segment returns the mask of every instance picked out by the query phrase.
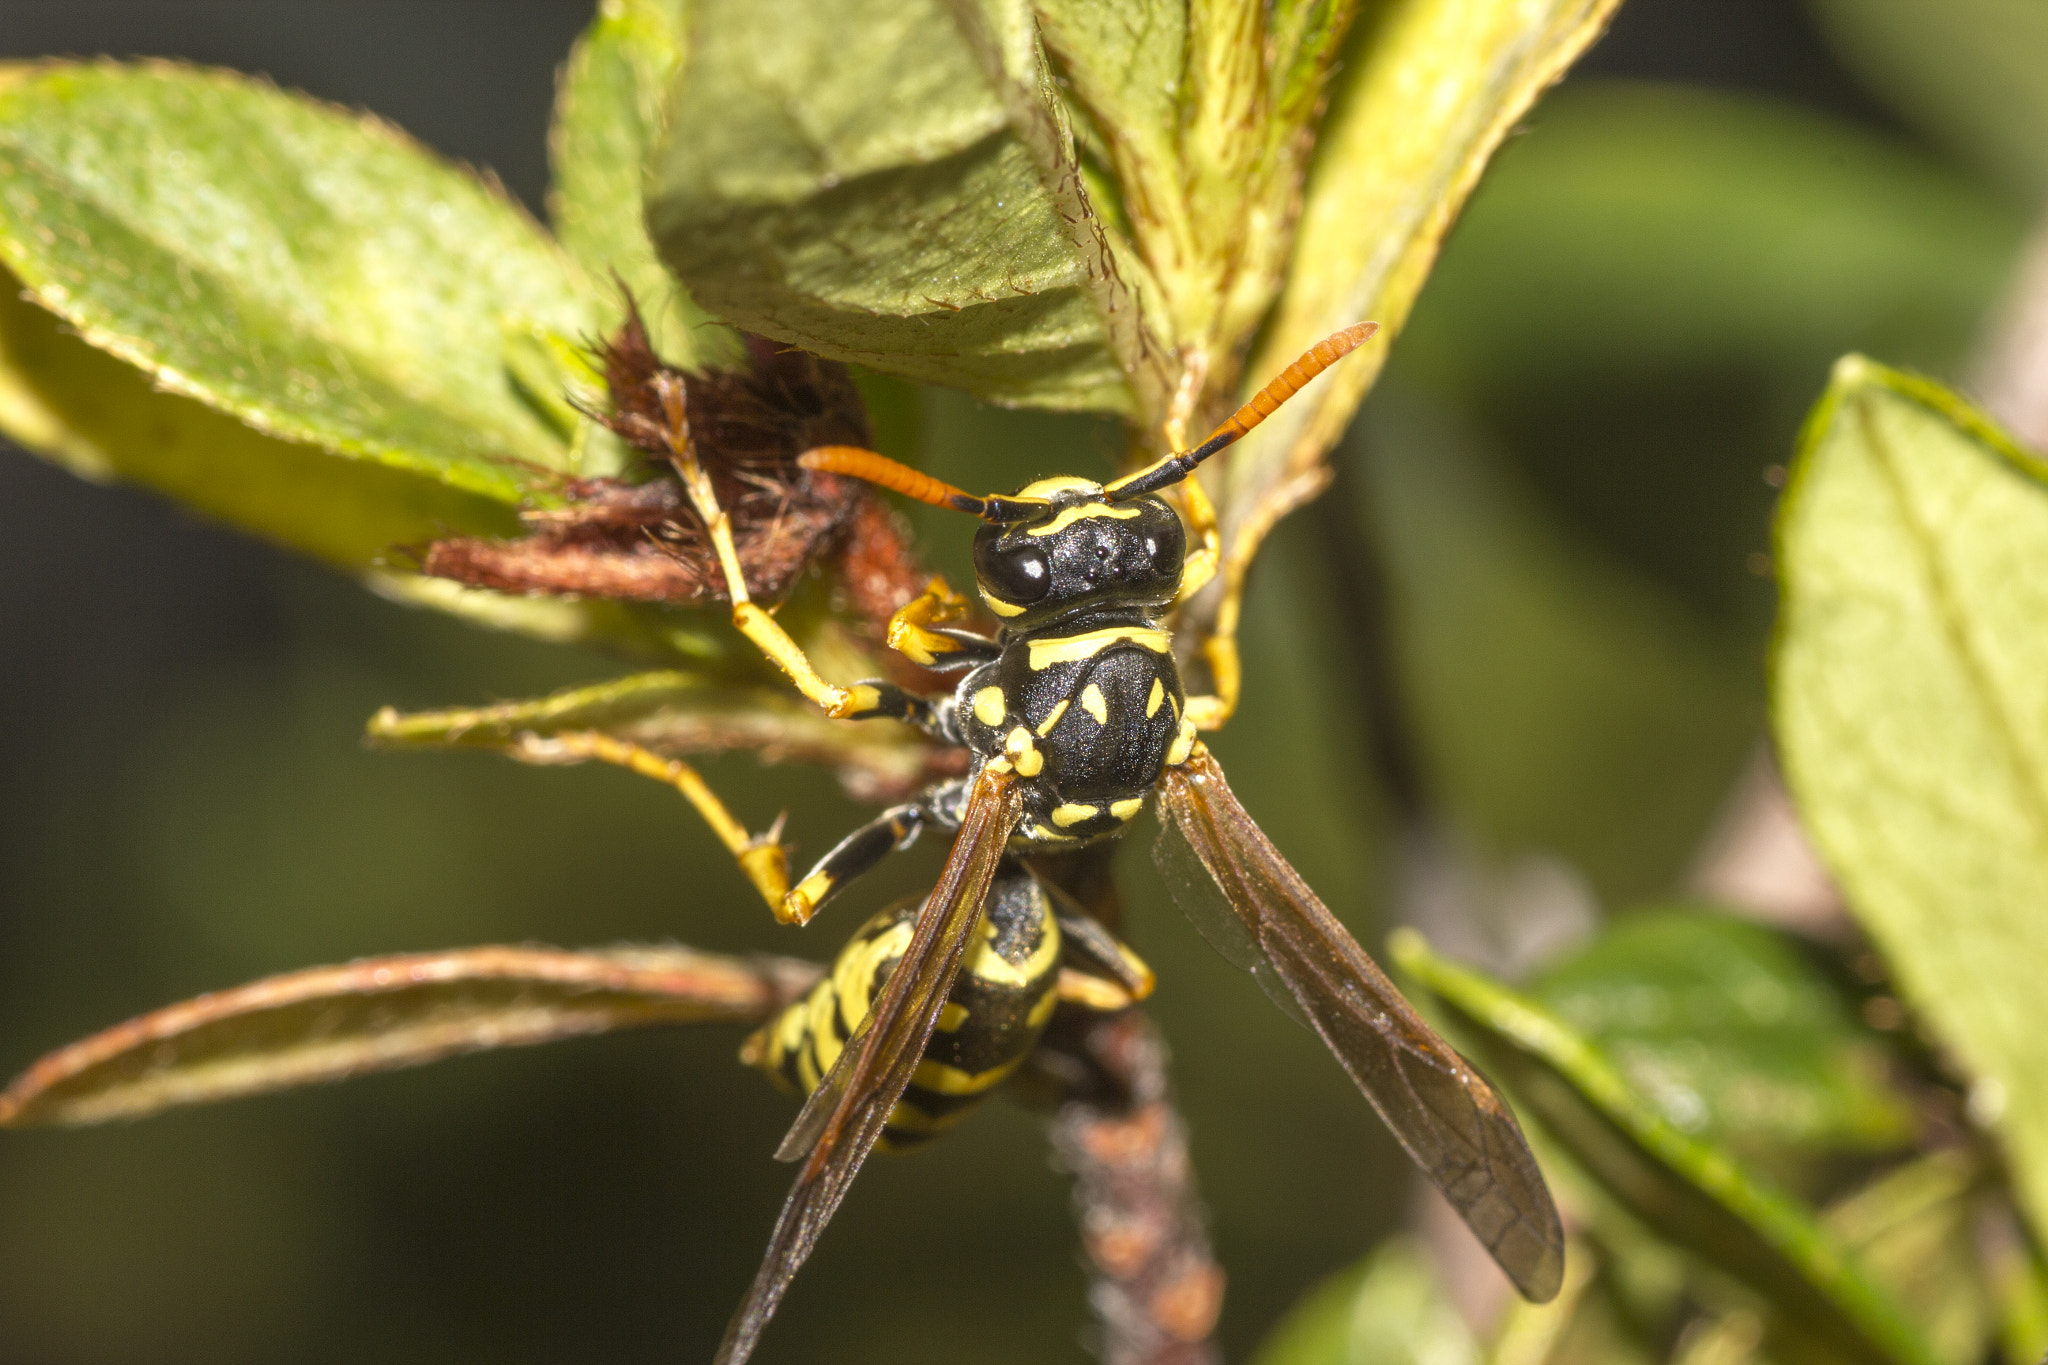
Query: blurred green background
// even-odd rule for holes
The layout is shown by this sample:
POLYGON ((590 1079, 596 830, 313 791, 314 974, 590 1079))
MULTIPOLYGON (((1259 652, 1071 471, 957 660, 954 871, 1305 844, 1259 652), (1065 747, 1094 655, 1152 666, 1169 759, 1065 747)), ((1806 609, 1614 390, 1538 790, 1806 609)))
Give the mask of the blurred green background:
MULTIPOLYGON (((1673 889, 1761 731, 1770 467, 1783 460, 1832 359, 1850 348, 1960 378, 2048 175, 2040 142, 2002 143, 1996 109, 2043 96, 2007 39, 2018 0, 1969 0, 1935 41, 1901 0, 1628 0, 1614 31, 1504 152, 1456 233, 1385 378, 1341 453, 1338 487, 1279 533, 1247 607, 1247 707, 1217 746, 1248 806, 1362 937, 1382 931, 1395 867, 1358 701, 1360 547, 1381 546, 1398 667, 1429 790, 1482 879, 1546 879, 1557 897, 1613 913, 1673 889)), ((871 907, 916 889, 939 855, 925 845, 803 935, 773 927, 713 841, 669 792, 612 771, 529 770, 481 755, 376 755, 357 742, 370 712, 521 696, 619 671, 611 661, 488 636, 405 609, 131 492, 88 487, 12 451, 0 457, 0 689, 10 720, 0 835, 0 1071, 145 1008, 268 973, 367 954, 503 941, 661 940, 827 956, 871 907)), ((763 1246, 789 1172, 767 1159, 791 1107, 731 1058, 737 1037, 713 1030, 621 1037, 496 1056, 102 1131, 13 1133, 0 1140, 0 1360, 10 1364, 706 1359, 763 1246)), ((1158 1002, 1230 1286, 1221 1340, 1240 1359, 1308 1284, 1356 1258, 1413 1207, 1409 1171, 1340 1072, 1168 909, 1138 846, 1123 857, 1135 944, 1161 972, 1158 1002)), ((873 1162, 768 1336, 765 1360, 1080 1361, 1087 1318, 1068 1196, 1031 1116, 998 1102, 922 1157, 873 1162)), ((590 13, 589 0, 71 0, 0 0, 0 55, 161 54, 238 67, 387 116, 446 153, 489 166, 538 211, 553 69, 590 13)), ((1105 467, 1111 434, 1086 422, 990 412, 954 395, 873 384, 882 446, 975 488, 1105 467)), ((802 853, 815 855, 860 816, 827 778, 732 758, 709 771, 750 824, 786 806, 802 853)), ((919 518, 933 557, 959 574, 966 540, 955 518, 919 518)))

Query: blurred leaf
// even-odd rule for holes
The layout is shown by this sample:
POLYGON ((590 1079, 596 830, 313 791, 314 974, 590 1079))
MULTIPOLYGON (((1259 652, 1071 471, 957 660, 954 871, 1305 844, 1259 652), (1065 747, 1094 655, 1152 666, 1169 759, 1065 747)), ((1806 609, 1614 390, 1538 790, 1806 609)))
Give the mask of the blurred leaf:
POLYGON ((805 761, 833 768, 858 799, 899 801, 939 775, 930 765, 933 747, 909 727, 890 724, 849 725, 831 720, 783 688, 717 685, 697 675, 658 671, 562 691, 545 698, 483 707, 403 714, 387 707, 369 722, 371 742, 394 748, 474 747, 504 752, 531 762, 562 762, 529 742, 572 731, 600 731, 670 757, 747 748, 767 762, 805 761))
POLYGON ((1774 1335, 1849 1360, 1898 1365, 1934 1365, 1935 1358, 1903 1309, 1852 1259, 1809 1211, 1725 1149, 1684 1134, 1632 1088, 1599 1049, 1538 1003, 1435 955, 1418 933, 1400 930, 1388 944, 1398 963, 1436 997, 1515 1097, 1611 1196, 1666 1237, 1753 1288, 1778 1310, 1774 1335))
POLYGON ((1073 148, 1022 0, 852 0, 825 8, 799 0, 702 0, 692 8, 688 56, 668 102, 666 139, 649 160, 649 223, 663 256, 699 302, 742 328, 894 374, 958 386, 997 403, 1139 415, 1164 408, 1165 363, 1127 283, 1142 271, 1135 258, 1118 259, 1083 186, 1073 148))
POLYGON ((1885 953, 1900 992, 1973 1079, 1971 1114, 2003 1140, 2021 1203, 2038 1233, 2048 1226, 2048 1034, 2035 1003, 2048 962, 2048 648, 2048 487, 2048 469, 1939 386, 1853 356, 1843 360, 1807 428, 1777 528, 1783 600, 1774 670, 1775 725, 1786 774, 1809 831, 1846 893, 1850 908, 1885 953))
POLYGON ((1410 1237, 1395 1237, 1385 1242, 1359 1266, 1339 1273, 1310 1292, 1273 1330, 1253 1358, 1253 1365, 1479 1365, 1480 1350, 1458 1309, 1441 1284, 1436 1266, 1426 1248, 1410 1237))
POLYGON ((572 51, 561 78, 550 141, 552 177, 549 204, 552 225, 565 250, 587 269, 601 293, 615 274, 640 302, 655 349, 670 363, 686 367, 735 354, 735 339, 695 306, 660 261, 646 230, 642 201, 642 164, 661 133, 663 98, 684 57, 683 0, 604 0, 595 19, 572 51))
POLYGON ((1855 348, 1943 371, 1960 361, 2007 277, 2026 226, 2018 213, 1912 149, 1830 117, 1748 95, 1654 85, 1593 83, 1560 90, 1496 162, 1459 226, 1393 361, 1393 376, 1470 408, 1570 523, 1701 604, 1762 634, 1769 606, 1763 586, 1743 565, 1764 547, 1772 494, 1757 473, 1779 461, 1832 361, 1855 348))
POLYGON ((2031 203, 2048 197, 2048 85, 2040 76, 2048 66, 2048 10, 2033 0, 1947 0, 1934 10, 1910 0, 1810 0, 1809 6, 1828 33, 1837 53, 1867 84, 1913 122, 1930 131, 2031 203))
POLYGON ((455 529, 477 534, 515 534, 519 523, 503 504, 400 469, 337 457, 317 448, 268 437, 196 401, 154 389, 142 372, 68 334, 56 317, 22 298, 17 280, 0 270, 0 433, 78 475, 96 481, 125 478, 177 499, 193 509, 345 569, 360 570, 383 559, 396 546, 419 544, 455 529))
POLYGON ((1245 373, 1251 385, 1262 385, 1319 339, 1353 322, 1371 318, 1382 324, 1376 337, 1314 388, 1283 409, 1234 456, 1227 474, 1227 532, 1252 521, 1291 479, 1315 467, 1343 432, 1375 378, 1435 259, 1440 243, 1501 139, 1536 99, 1600 33, 1618 0, 1393 0, 1371 19, 1361 51, 1338 80, 1307 184, 1288 277, 1275 316, 1245 373))
POLYGON ((1927 1157, 1898 1168, 1828 1209, 1825 1223, 1923 1325, 1937 1359, 1948 1365, 1973 1365, 1984 1360, 1993 1335, 1994 1323, 1985 1270, 1976 1252, 1974 1199, 1983 1178, 1975 1162, 1957 1150, 1927 1157))
POLYGON ((1561 91, 1502 156, 1474 198, 1401 350, 1400 367, 1483 403, 1501 389, 1522 398, 1596 374, 1626 377, 1715 364, 1817 372, 1850 347, 1867 347, 1936 367, 1959 358, 2003 282, 2024 234, 2024 218, 1923 155, 1843 121, 1749 95, 1663 85, 1595 82, 1561 91))
POLYGON ((0 1094, 0 1125, 88 1124, 431 1062, 462 1053, 533 1044, 656 1024, 759 1022, 807 988, 821 969, 787 959, 742 960, 675 948, 624 947, 592 952, 498 946, 375 959, 274 977, 158 1010, 47 1056, 0 1094))
POLYGON ((1630 1084, 1680 1130, 1713 1138, 1815 1148, 1884 1149, 1899 1146, 1912 1136, 1912 1114, 1883 1083, 1885 1060, 1873 1036, 1858 1024, 1837 987, 1781 935, 1754 923, 1704 909, 1668 908, 1632 912, 1604 932, 1589 948, 1538 976, 1529 993, 1601 1050, 1630 1084))
POLYGON ((0 260, 91 343, 145 369, 157 383, 239 417, 269 434, 427 475, 460 489, 514 502, 569 460, 561 438, 516 393, 501 359, 507 333, 540 326, 573 338, 591 325, 574 273, 552 242, 494 186, 431 156, 389 127, 235 75, 159 64, 45 65, 0 87, 0 260))
POLYGON ((1396 377, 1365 411, 1346 457, 1363 460, 1353 510, 1385 555, 1392 631, 1416 732, 1436 797, 1495 854, 1550 850, 1584 871, 1602 898, 1614 903, 1654 895, 1673 883, 1754 742, 1762 684, 1745 652, 1655 585, 1567 537, 1548 510, 1475 436, 1396 377))

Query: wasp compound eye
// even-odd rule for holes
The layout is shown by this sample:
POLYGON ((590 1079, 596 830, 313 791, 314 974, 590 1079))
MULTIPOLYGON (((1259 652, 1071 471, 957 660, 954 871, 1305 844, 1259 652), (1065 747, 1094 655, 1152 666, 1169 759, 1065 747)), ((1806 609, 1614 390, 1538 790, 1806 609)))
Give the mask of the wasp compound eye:
POLYGON ((977 537, 974 559, 978 579, 991 593, 1002 600, 1020 606, 1036 602, 1045 596, 1051 584, 1051 566, 1043 550, 1032 544, 1004 545, 999 536, 977 537))

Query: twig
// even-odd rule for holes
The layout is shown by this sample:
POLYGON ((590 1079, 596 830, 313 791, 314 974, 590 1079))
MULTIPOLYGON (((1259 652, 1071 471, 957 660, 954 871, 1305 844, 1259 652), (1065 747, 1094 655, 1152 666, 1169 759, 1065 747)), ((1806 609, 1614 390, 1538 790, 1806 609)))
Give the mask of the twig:
POLYGON ((1074 1178, 1076 1213, 1093 1276, 1089 1299, 1101 1323, 1100 1357, 1105 1365, 1216 1365, 1221 1356, 1209 1338, 1221 1307, 1225 1276, 1213 1256, 1189 1155, 1186 1128, 1171 1101, 1166 1071, 1168 1050, 1149 1018, 1139 1009, 1106 1016, 1075 1011, 1056 1018, 1034 1064, 1067 1095, 1049 1128, 1058 1161, 1074 1178))

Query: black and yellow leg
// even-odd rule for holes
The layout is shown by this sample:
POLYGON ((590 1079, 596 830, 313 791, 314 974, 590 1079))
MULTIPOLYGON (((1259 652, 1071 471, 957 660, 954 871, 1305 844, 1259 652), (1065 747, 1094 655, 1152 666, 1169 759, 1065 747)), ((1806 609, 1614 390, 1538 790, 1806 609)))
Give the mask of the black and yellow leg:
POLYGON ((850 882, 879 864, 889 853, 907 847, 933 816, 924 804, 912 803, 891 808, 850 834, 822 858, 799 883, 784 894, 775 908, 778 920, 799 925, 807 923, 829 899, 850 882))
POLYGON ((1061 937, 1061 966, 1055 989, 1060 1000, 1107 1013, 1125 1008, 1150 997, 1157 981, 1150 967, 1058 885, 1041 878, 1040 884, 1051 903, 1061 937))
POLYGON ((508 750, 513 756, 529 762, 572 762, 586 759, 612 763, 671 786, 678 790, 712 829, 773 912, 780 914, 788 892, 786 852, 780 841, 782 818, 761 835, 749 834, 691 765, 597 731, 573 731, 544 736, 526 735, 508 750))

